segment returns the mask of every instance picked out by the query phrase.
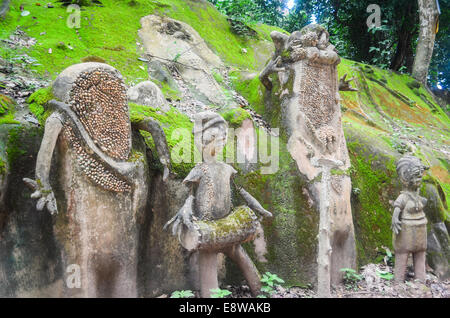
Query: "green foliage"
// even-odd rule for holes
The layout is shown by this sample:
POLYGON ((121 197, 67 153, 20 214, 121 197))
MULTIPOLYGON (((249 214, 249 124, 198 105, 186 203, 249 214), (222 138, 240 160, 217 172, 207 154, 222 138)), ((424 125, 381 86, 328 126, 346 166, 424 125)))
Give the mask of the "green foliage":
MULTIPOLYGON (((130 103, 129 104, 131 122, 138 122, 148 117, 152 118, 158 121, 165 133, 171 156, 172 161, 171 163, 173 171, 181 178, 185 177, 195 165, 194 158, 196 152, 199 158, 198 150, 195 147, 192 133, 193 125, 188 116, 179 112, 178 110, 172 107, 169 111, 165 113, 156 108, 130 103), (189 153, 184 153, 184 150, 189 151, 189 153)), ((153 140, 149 133, 142 131, 141 133, 144 137, 147 144, 150 148, 155 156, 153 164, 159 165, 159 161, 156 157, 157 154, 153 140)))
POLYGON ((247 24, 257 22, 279 27, 289 32, 299 30, 307 24, 308 19, 305 11, 301 10, 297 6, 288 12, 288 14, 284 14, 284 12, 287 8, 287 0, 207 0, 214 4, 219 10, 221 12, 229 17, 232 30, 241 35, 254 35, 248 27, 247 24))
POLYGON ((93 0, 60 0, 56 1, 62 3, 62 5, 67 6, 73 4, 75 4, 81 6, 88 6, 94 4, 100 4, 101 6, 101 2, 97 0, 91 1, 93 0))
POLYGON ((285 283, 285 281, 276 275, 269 272, 266 272, 261 279, 261 283, 263 284, 261 291, 267 295, 270 296, 274 293, 275 293, 275 288, 281 284, 285 283))
POLYGON ((346 288, 349 289, 357 289, 357 283, 363 279, 363 276, 357 273, 357 271, 351 268, 341 268, 340 271, 344 273, 343 282, 346 288))
POLYGON ((212 289, 209 291, 213 294, 211 294, 211 298, 225 298, 233 293, 225 289, 222 289, 218 288, 216 289, 212 289))
POLYGON ((0 94, 0 124, 18 124, 19 122, 14 119, 15 109, 15 104, 13 100, 7 96, 2 94, 0 94))
POLYGON ((389 281, 393 279, 394 278, 394 274, 393 274, 389 272, 381 271, 377 270, 377 275, 381 278, 389 281))
POLYGON ((387 247, 382 246, 383 251, 378 252, 379 255, 376 257, 375 262, 379 263, 383 262, 385 265, 394 266, 395 260, 394 256, 390 249, 387 247))
POLYGON ((46 120, 52 111, 46 108, 47 104, 50 100, 54 98, 51 86, 40 89, 36 91, 26 100, 29 105, 29 109, 35 116, 38 120, 41 126, 44 126, 46 120))
POLYGON ((239 128, 242 124, 242 122, 246 119, 251 119, 251 117, 250 113, 245 110, 241 108, 235 108, 221 113, 222 117, 228 122, 230 127, 235 128, 239 128))
POLYGON ((195 296, 191 290, 182 290, 180 291, 175 291, 171 294, 170 298, 190 298, 195 296))

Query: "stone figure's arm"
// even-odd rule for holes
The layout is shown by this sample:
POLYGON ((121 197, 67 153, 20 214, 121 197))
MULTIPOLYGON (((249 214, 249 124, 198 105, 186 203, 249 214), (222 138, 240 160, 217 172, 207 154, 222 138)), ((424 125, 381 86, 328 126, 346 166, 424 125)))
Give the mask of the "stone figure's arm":
POLYGON ((177 213, 176 215, 165 224, 164 229, 165 229, 172 224, 172 235, 178 234, 179 238, 184 225, 190 229, 193 229, 194 227, 192 220, 195 219, 194 212, 194 206, 193 206, 195 198, 194 193, 194 188, 201 178, 203 173, 198 165, 192 169, 188 175, 183 181, 183 185, 184 184, 189 187, 189 195, 181 209, 177 213))
POLYGON ((358 89, 352 87, 350 83, 350 82, 354 80, 356 78, 352 78, 348 80, 346 80, 347 74, 345 74, 340 78, 339 85, 339 90, 342 91, 358 91, 358 89))
POLYGON ((36 171, 35 175, 37 180, 26 178, 22 180, 35 192, 30 196, 35 199, 39 198, 36 206, 39 211, 43 209, 45 205, 51 214, 57 213, 57 207, 55 198, 49 181, 49 177, 52 157, 57 139, 62 129, 62 119, 60 113, 54 112, 47 120, 45 124, 45 130, 40 149, 37 156, 36 171))
POLYGON ((170 163, 170 153, 165 134, 159 123, 151 118, 146 118, 141 121, 133 124, 135 128, 149 132, 152 136, 156 147, 156 149, 159 155, 160 161, 164 166, 164 170, 163 179, 165 181, 169 175, 170 169, 169 171, 170 163))
POLYGON ((392 223, 391 228, 393 232, 397 235, 400 232, 402 223, 400 219, 401 214, 408 200, 409 199, 403 195, 405 194, 400 194, 399 196, 392 205, 394 208, 394 212, 392 218, 392 223))
POLYGON ((399 207, 395 207, 394 212, 392 218, 392 223, 391 228, 397 236, 401 229, 401 225, 400 216, 401 210, 399 207))
POLYGON ((269 90, 273 89, 272 88, 272 83, 269 77, 272 73, 276 72, 285 71, 285 67, 279 67, 278 65, 281 60, 281 56, 277 56, 272 59, 261 72, 259 76, 261 83, 269 90))
POLYGON ((273 217, 272 213, 264 209, 258 201, 250 194, 244 189, 241 187, 237 185, 236 185, 233 180, 233 183, 240 194, 250 208, 251 209, 259 214, 264 217, 273 217))
POLYGON ((192 221, 193 217, 193 208, 194 196, 191 189, 191 192, 184 204, 174 217, 172 218, 165 224, 163 229, 166 230, 172 224, 172 233, 175 237, 176 234, 180 238, 181 233, 183 229, 183 225, 189 229, 193 229, 194 225, 192 221))

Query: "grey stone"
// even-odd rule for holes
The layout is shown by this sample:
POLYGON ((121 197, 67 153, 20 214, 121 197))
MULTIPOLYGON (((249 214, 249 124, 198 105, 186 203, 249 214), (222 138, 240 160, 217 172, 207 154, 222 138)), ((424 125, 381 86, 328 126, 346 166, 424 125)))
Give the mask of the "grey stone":
POLYGON ((150 81, 144 81, 128 89, 127 96, 128 94, 128 100, 134 103, 141 105, 149 106, 155 108, 159 108, 163 111, 166 112, 170 110, 169 105, 159 87, 154 83, 150 81))

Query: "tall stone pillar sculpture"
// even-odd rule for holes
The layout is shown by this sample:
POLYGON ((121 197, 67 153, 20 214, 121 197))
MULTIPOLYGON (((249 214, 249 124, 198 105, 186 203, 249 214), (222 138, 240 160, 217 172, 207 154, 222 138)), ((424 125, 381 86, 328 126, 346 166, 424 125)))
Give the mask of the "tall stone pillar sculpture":
POLYGON ((63 251, 64 288, 61 296, 76 297, 137 297, 138 230, 146 203, 148 190, 148 169, 145 153, 145 144, 137 131, 146 130, 152 134, 167 176, 170 159, 164 133, 157 123, 150 119, 143 119, 135 124, 130 122, 125 86, 119 72, 109 65, 98 63, 84 63, 74 65, 64 70, 53 83, 53 95, 57 98, 49 103, 55 110, 46 121, 44 135, 37 158, 35 180, 23 179, 35 191, 31 196, 37 200, 37 211, 45 207, 53 214, 59 212, 55 221, 55 234, 63 251), (51 170, 53 161, 55 168, 51 170), (56 176, 49 172, 55 171, 56 176))
POLYGON ((329 201, 330 245, 330 268, 331 282, 335 284, 340 282, 342 278, 341 268, 351 268, 356 266, 356 256, 354 232, 350 202, 351 190, 351 181, 347 171, 350 163, 341 121, 340 99, 339 90, 354 90, 344 76, 339 82, 337 69, 340 59, 333 46, 329 42, 329 34, 322 26, 313 24, 305 27, 300 31, 293 32, 290 36, 276 31, 270 33, 276 48, 273 56, 259 76, 266 89, 266 111, 270 112, 274 104, 279 104, 281 111, 281 134, 287 137, 288 149, 291 155, 296 162, 300 173, 306 184, 305 189, 311 199, 315 208, 319 211, 323 189, 320 185, 321 167, 314 165, 314 160, 329 160, 343 162, 342 166, 330 170, 330 178, 331 190, 327 197, 329 201))
POLYGON ((410 253, 413 255, 415 278, 422 281, 426 280, 426 260, 427 238, 427 218, 423 210, 428 200, 420 196, 418 192, 421 186, 423 173, 428 168, 424 166, 418 158, 411 156, 403 156, 397 163, 397 172, 403 186, 403 190, 393 204, 394 208, 394 212, 392 218, 393 242, 395 253, 395 263, 394 274, 396 282, 404 282, 408 257, 410 253))

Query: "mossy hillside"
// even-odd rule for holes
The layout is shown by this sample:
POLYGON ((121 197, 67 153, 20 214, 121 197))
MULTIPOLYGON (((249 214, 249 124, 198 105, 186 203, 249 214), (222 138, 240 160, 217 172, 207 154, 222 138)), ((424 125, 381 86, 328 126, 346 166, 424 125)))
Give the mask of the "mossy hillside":
POLYGON ((399 155, 402 147, 404 136, 414 141, 414 154, 431 167, 431 173, 439 182, 445 194, 447 202, 450 195, 450 174, 442 154, 439 150, 442 146, 449 145, 450 135, 450 121, 448 117, 423 86, 407 75, 380 69, 376 67, 343 59, 338 67, 339 75, 349 74, 347 78, 356 77, 358 92, 340 92, 343 106, 352 110, 343 113, 343 119, 344 125, 348 125, 360 131, 360 135, 372 135, 371 143, 379 139, 384 139, 393 152, 399 155), (373 103, 377 104, 398 127, 399 131, 395 131, 390 123, 382 118, 376 109, 373 103), (366 87, 361 83, 366 83, 366 87))
POLYGON ((260 81, 257 73, 253 73, 253 75, 251 78, 247 78, 243 75, 249 74, 246 72, 234 71, 230 73, 230 78, 233 84, 233 88, 243 96, 248 102, 251 108, 259 114, 263 114, 265 109, 264 100, 265 89, 260 81))
POLYGON ((382 250, 383 246, 392 249, 392 233, 390 228, 392 215, 389 200, 394 200, 398 194, 396 185, 395 158, 383 153, 376 154, 372 150, 368 150, 366 145, 358 140, 351 142, 347 142, 352 166, 351 172, 352 188, 352 208, 355 230, 358 261, 360 265, 366 264, 374 260, 377 255, 377 251, 382 250))
MULTIPOLYGON (((50 9, 43 5, 37 6, 36 1, 28 0, 23 1, 13 0, 10 6, 10 10, 4 19, 0 21, 0 38, 7 38, 18 26, 30 36, 36 38, 38 44, 28 49, 20 50, 39 61, 29 66, 41 74, 46 74, 53 78, 65 68, 73 64, 82 62, 83 59, 95 57, 121 70, 127 83, 134 83, 148 79, 145 63, 138 60, 141 53, 138 49, 136 43, 140 41, 136 31, 140 29, 140 18, 150 14, 157 14, 167 16, 190 24, 202 37, 210 47, 228 64, 241 69, 256 69, 260 66, 254 51, 255 45, 262 41, 266 43, 270 31, 278 28, 260 25, 254 26, 258 35, 253 41, 232 33, 226 17, 216 10, 214 6, 207 1, 177 0, 143 1, 134 1, 135 5, 130 6, 127 1, 109 0, 102 1, 103 6, 92 6, 82 7, 80 25, 79 29, 67 27, 67 21, 71 13, 59 3, 54 3, 55 8, 50 9), (20 5, 31 13, 27 16, 21 16, 20 5), (204 27, 211 24, 215 27, 204 27), (242 49, 248 50, 246 54, 242 49)), ((7 48, 3 46, 0 50, 0 56, 5 57, 12 52, 7 48)))
POLYGON ((14 119, 15 109, 15 103, 12 99, 5 95, 1 94, 0 95, 0 125, 3 124, 18 124, 19 122, 14 119))
POLYGON ((26 100, 29 105, 29 109, 34 115, 39 122, 41 126, 44 126, 47 118, 51 114, 52 110, 47 107, 47 103, 51 100, 55 98, 52 92, 52 88, 51 86, 43 88, 36 91, 26 100))
MULTIPOLYGON (((193 124, 188 117, 172 107, 166 114, 157 108, 130 103, 129 102, 130 117, 132 122, 137 122, 141 121, 147 117, 153 118, 159 122, 165 133, 171 156, 171 161, 172 169, 180 178, 184 178, 196 164, 195 161, 200 155, 194 144, 194 140, 192 132, 193 124)), ((148 132, 140 131, 145 138, 147 144, 150 148, 156 159, 158 158, 155 146, 151 136, 148 132)), ((153 163, 158 165, 159 161, 155 159, 153 163)))
POLYGON ((250 119, 252 118, 249 112, 241 108, 232 108, 234 109, 229 109, 222 112, 220 114, 228 123, 230 127, 235 129, 240 128, 245 119, 250 119))

